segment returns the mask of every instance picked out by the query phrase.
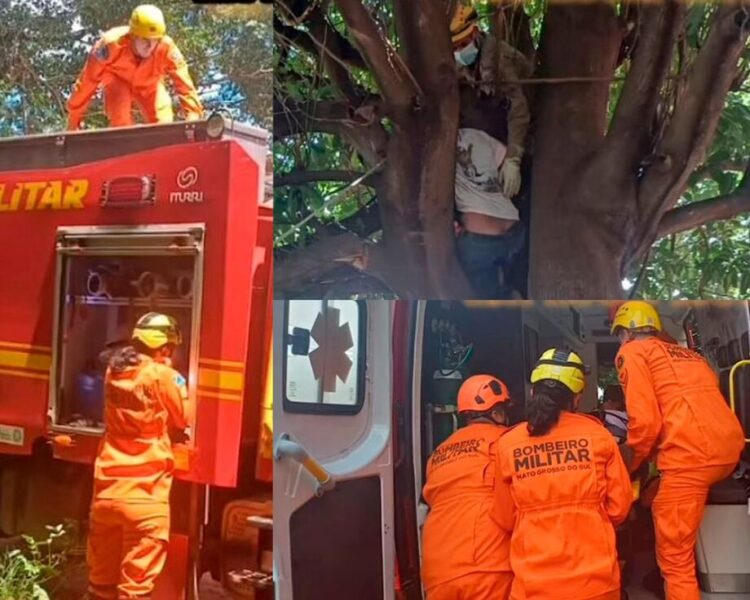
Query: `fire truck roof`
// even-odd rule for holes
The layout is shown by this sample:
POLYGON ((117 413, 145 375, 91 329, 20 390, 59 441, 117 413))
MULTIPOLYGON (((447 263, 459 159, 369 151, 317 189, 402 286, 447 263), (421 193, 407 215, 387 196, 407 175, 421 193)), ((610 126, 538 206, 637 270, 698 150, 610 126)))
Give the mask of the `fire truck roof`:
POLYGON ((213 139, 233 139, 241 145, 267 146, 269 136, 265 130, 223 118, 223 126, 217 126, 217 116, 199 121, 136 126, 123 128, 79 131, 6 138, 0 138, 0 171, 44 169, 66 167, 157 148, 170 145, 209 141, 213 139))

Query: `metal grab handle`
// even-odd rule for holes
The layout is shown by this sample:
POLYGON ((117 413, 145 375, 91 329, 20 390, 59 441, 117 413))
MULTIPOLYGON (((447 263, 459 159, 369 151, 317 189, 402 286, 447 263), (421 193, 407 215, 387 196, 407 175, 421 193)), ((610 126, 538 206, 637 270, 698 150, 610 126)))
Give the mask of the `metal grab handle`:
POLYGON ((257 515, 253 515, 248 517, 247 518, 247 523, 252 526, 258 529, 267 530, 273 530, 273 518, 264 517, 257 515))
POLYGON ((277 461, 287 458, 294 460, 302 465, 312 476, 316 481, 315 496, 320 497, 324 493, 331 490, 335 487, 335 481, 322 465, 309 454, 306 449, 296 442, 291 439, 289 435, 284 433, 280 435, 274 449, 274 460, 277 461))
MULTIPOLYGON (((729 388, 730 404, 732 411, 736 413, 735 390, 735 380, 734 376, 737 369, 743 367, 750 366, 750 360, 741 360, 734 364, 730 371, 729 378, 729 388)), ((745 442, 750 442, 750 438, 745 437, 745 442)))

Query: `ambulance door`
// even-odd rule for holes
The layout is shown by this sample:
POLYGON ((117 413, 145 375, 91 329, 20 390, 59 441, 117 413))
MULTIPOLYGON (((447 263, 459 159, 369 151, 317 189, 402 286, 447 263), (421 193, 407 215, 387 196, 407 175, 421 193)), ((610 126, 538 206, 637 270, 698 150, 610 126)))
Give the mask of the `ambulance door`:
POLYGON ((389 302, 362 302, 347 300, 299 300, 274 303, 274 569, 276 599, 312 600, 333 598, 390 599, 394 597, 393 487, 391 437, 391 338, 393 305, 389 302))

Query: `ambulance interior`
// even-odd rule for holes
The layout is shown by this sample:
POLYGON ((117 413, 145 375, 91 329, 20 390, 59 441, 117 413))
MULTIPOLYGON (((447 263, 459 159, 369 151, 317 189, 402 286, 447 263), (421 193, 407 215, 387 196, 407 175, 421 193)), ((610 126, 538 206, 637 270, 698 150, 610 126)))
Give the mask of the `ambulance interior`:
POLYGON ((94 433, 103 431, 104 375, 108 359, 112 351, 129 343, 133 327, 140 316, 151 311, 165 312, 175 318, 179 324, 183 343, 176 348, 172 360, 174 368, 188 377, 191 370, 191 349, 195 304, 193 285, 196 257, 190 256, 71 255, 63 257, 60 264, 59 283, 58 341, 56 357, 57 383, 51 403, 52 427, 94 433))
MULTIPOLYGON (((613 361, 619 346, 609 332, 609 305, 605 303, 546 303, 440 302, 425 302, 418 322, 424 328, 415 351, 413 380, 415 420, 421 424, 412 434, 418 527, 420 531, 428 510, 421 497, 426 463, 433 449, 456 429, 457 419, 455 400, 462 381, 473 374, 486 373, 495 375, 506 381, 513 401, 512 422, 523 420, 524 402, 530 391, 528 377, 537 358, 547 347, 564 346, 579 353, 592 370, 579 410, 588 413, 596 413, 605 386, 618 383, 613 361)), ((748 476, 717 485, 709 498, 696 552, 703 600, 729 600, 750 599, 750 517, 748 513, 748 476)), ((725 397, 729 398, 729 373, 734 364, 750 357, 748 306, 747 302, 691 303, 672 302, 658 305, 665 330, 681 344, 697 349, 705 355, 719 374, 725 397)), ((623 578, 629 600, 644 600, 661 597, 649 591, 660 587, 653 549, 653 532, 649 509, 636 504, 629 519, 618 531, 623 578)), ((746 431, 750 431, 750 370, 738 368, 735 374, 736 411, 746 431)), ((747 450, 742 459, 750 460, 747 450)))

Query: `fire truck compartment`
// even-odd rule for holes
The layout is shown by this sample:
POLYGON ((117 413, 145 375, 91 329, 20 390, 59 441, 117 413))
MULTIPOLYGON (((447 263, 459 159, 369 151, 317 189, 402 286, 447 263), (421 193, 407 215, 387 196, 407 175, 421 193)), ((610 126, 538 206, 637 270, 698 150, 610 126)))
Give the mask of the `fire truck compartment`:
POLYGON ((202 250, 203 228, 199 226, 158 226, 59 228, 57 237, 56 314, 54 333, 49 407, 51 422, 57 431, 73 430, 99 434, 103 429, 103 383, 107 360, 112 351, 128 343, 134 324, 141 315, 151 311, 164 312, 176 318, 181 328, 182 342, 172 359, 174 367, 190 379, 196 377, 197 341, 193 332, 199 329, 202 270, 202 250))

